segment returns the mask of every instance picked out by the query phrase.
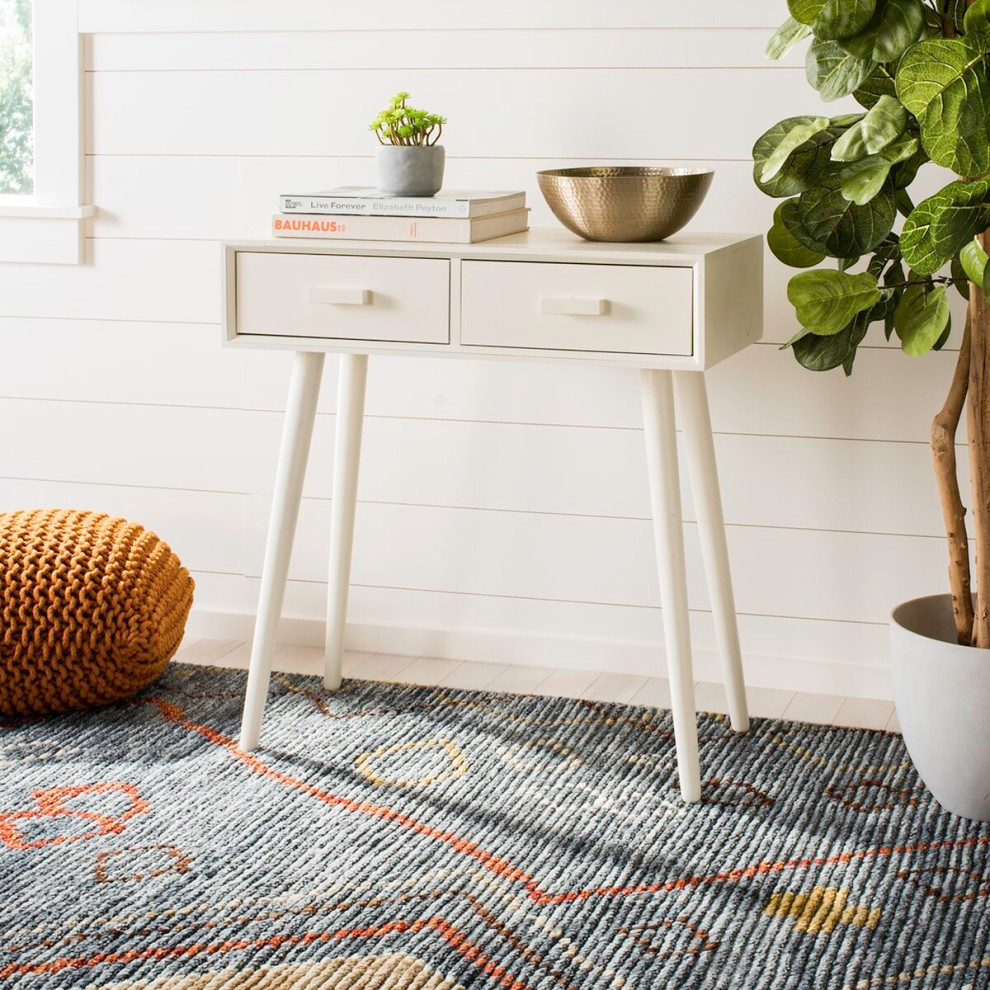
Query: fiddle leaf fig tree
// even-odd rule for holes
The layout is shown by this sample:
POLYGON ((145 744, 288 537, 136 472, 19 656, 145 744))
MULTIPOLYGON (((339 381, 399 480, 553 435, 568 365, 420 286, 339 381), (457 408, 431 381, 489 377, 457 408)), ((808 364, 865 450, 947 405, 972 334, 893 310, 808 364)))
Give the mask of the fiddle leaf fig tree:
POLYGON ((932 426, 931 445, 949 547, 949 579, 959 642, 990 649, 990 321, 986 299, 990 288, 990 32, 990 0, 787 0, 789 17, 767 44, 767 56, 777 59, 808 38, 806 79, 826 102, 852 97, 861 109, 851 114, 793 116, 774 125, 756 141, 753 151, 755 185, 779 201, 767 239, 771 252, 784 264, 805 270, 791 277, 787 292, 800 328, 786 344, 803 367, 821 372, 839 368, 851 375, 857 351, 872 324, 880 324, 888 340, 894 334, 906 355, 916 358, 944 346, 951 334, 949 291, 959 291, 969 302, 950 391, 932 426), (955 436, 964 407, 967 412, 976 572, 971 574, 969 541, 955 455, 955 436), (951 170, 957 178, 915 205, 910 190, 920 168, 928 162, 951 170), (817 267, 833 258, 834 267, 817 267))

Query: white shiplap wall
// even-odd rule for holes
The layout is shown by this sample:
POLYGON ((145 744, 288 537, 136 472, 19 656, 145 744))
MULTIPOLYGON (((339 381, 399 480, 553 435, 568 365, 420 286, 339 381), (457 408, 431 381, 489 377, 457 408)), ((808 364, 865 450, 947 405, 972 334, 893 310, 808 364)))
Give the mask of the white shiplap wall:
MULTIPOLYGON (((98 206, 83 268, 0 265, 0 509, 35 504, 85 505, 131 516, 161 531, 196 575, 199 628, 243 633, 254 606, 288 364, 284 354, 220 350, 219 240, 264 236, 278 192, 370 180, 372 147, 365 126, 380 102, 401 87, 446 115, 449 185, 528 189, 535 224, 552 223, 535 186, 537 168, 599 160, 698 163, 716 168, 716 180, 694 229, 764 231, 774 206, 752 187, 748 154, 754 138, 778 118, 816 108, 797 55, 778 65, 762 59, 764 40, 786 13, 782 0, 681 4, 652 0, 436 0, 329 3, 312 0, 174 0, 167 4, 79 0, 87 57, 86 135, 90 200, 98 206)), ((361 648, 654 673, 660 668, 662 623, 652 556, 636 381, 626 370, 373 358, 352 589, 352 643, 361 648)), ((784 288, 789 272, 769 258, 765 342, 715 369, 710 388, 744 646, 753 683, 878 696, 888 693, 884 619, 895 601, 939 588, 944 568, 939 519, 924 440, 954 362, 949 352, 912 363, 875 336, 859 356, 855 378, 804 373, 774 345, 793 333, 784 288)), ((315 639, 324 607, 335 367, 330 361, 287 598, 288 636, 315 639)), ((714 678, 713 636, 693 523, 689 523, 690 591, 699 673, 714 678)))

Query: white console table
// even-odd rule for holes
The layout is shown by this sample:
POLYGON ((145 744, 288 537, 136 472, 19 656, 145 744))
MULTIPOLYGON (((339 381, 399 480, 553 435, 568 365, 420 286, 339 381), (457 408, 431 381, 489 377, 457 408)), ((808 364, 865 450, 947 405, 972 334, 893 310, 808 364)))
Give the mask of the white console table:
POLYGON ((339 688, 349 582, 368 354, 388 354, 540 362, 585 362, 626 366, 639 372, 666 651, 681 792, 686 801, 698 801, 701 791, 674 410, 676 389, 733 729, 747 731, 748 715, 704 372, 762 335, 762 237, 709 234, 682 235, 658 244, 611 244, 582 241, 562 229, 535 230, 472 245, 318 240, 231 243, 224 246, 224 341, 227 346, 286 349, 295 353, 280 451, 240 739, 243 750, 257 747, 326 352, 340 353, 325 668, 325 687, 339 688))

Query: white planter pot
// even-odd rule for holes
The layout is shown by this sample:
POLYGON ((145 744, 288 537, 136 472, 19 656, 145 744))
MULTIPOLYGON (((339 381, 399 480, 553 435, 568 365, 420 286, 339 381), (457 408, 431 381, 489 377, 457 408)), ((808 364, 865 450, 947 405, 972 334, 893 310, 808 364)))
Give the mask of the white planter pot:
POLYGON ((445 157, 444 147, 436 145, 422 147, 408 146, 379 145, 376 149, 376 164, 379 190, 385 194, 399 196, 432 196, 442 188, 445 157))
POLYGON ((896 708, 905 744, 922 780, 942 807, 963 817, 980 821, 990 821, 990 650, 961 646, 957 643, 949 595, 938 595, 907 601, 893 610, 890 626, 891 655, 896 708))

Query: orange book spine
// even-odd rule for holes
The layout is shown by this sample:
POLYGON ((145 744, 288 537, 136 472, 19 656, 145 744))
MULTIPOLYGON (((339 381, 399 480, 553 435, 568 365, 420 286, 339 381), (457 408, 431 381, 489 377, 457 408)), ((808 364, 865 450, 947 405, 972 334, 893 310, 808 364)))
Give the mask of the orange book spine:
POLYGON ((420 221, 413 219, 394 217, 306 216, 277 214, 272 219, 272 234, 277 237, 290 237, 397 240, 416 240, 420 238, 420 221))

